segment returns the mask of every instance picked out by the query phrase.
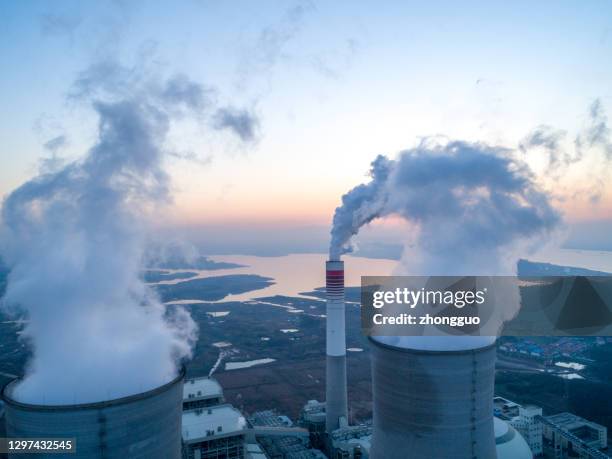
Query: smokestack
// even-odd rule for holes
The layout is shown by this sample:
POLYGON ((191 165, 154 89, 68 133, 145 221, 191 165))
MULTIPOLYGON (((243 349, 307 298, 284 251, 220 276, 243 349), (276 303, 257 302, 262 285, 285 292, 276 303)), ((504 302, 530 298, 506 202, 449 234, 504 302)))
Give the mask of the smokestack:
POLYGON ((327 301, 326 338, 326 430, 327 434, 340 427, 340 418, 347 420, 346 346, 345 329, 344 268, 344 262, 337 260, 326 261, 326 297, 327 301))
POLYGON ((393 458, 408 459, 412 458, 425 459, 443 458, 466 459, 491 459, 496 457, 493 412, 494 377, 496 349, 494 344, 474 349, 437 351, 433 350, 420 350, 388 345, 371 338, 373 401, 373 437, 371 455, 372 459, 393 458))

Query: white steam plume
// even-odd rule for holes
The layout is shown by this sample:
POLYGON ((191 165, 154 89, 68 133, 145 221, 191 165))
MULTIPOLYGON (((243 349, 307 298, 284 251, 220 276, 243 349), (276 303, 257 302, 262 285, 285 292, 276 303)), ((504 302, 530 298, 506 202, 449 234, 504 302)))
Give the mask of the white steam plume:
MULTIPOLYGON (((532 243, 553 230, 561 218, 549 203, 548 196, 539 189, 526 166, 510 158, 507 150, 490 146, 456 141, 442 144, 426 138, 418 147, 401 152, 395 161, 379 155, 371 165, 371 183, 357 186, 342 197, 342 206, 336 209, 331 235, 330 258, 337 259, 344 253, 352 251, 351 240, 361 227, 374 219, 392 215, 400 215, 416 228, 416 236, 405 249, 397 274, 419 276, 484 276, 515 275, 519 251, 527 243, 532 243)), ((376 340, 390 345, 414 349, 437 350, 454 350, 478 348, 492 343, 499 327, 516 314, 520 305, 517 286, 498 277, 496 291, 503 292, 503 306, 492 311, 486 336, 448 336, 441 332, 436 336, 377 336, 376 340)))
POLYGON ((12 394, 17 400, 30 403, 59 404, 85 403, 120 397, 148 390, 167 382, 176 375, 181 360, 189 357, 198 329, 185 309, 175 308, 167 311, 156 295, 141 279, 147 220, 156 208, 169 202, 169 180, 164 168, 164 159, 167 155, 166 140, 173 122, 191 115, 200 121, 215 109, 211 91, 183 76, 166 79, 150 77, 148 73, 106 62, 82 73, 70 95, 73 99, 90 103, 99 118, 96 143, 83 157, 54 172, 43 172, 15 190, 5 199, 2 210, 2 256, 11 269, 2 306, 24 311, 27 320, 22 337, 33 349, 25 377, 12 394))
POLYGON ((337 259, 344 253, 352 251, 351 239, 361 227, 374 219, 391 215, 400 215, 418 229, 414 247, 404 253, 404 264, 412 275, 445 275, 512 274, 515 268, 506 256, 508 250, 515 249, 516 245, 551 231, 561 219, 549 203, 547 195, 538 188, 525 165, 509 157, 507 150, 490 146, 457 141, 441 144, 426 138, 417 148, 401 152, 395 161, 380 155, 372 164, 370 183, 358 186, 343 196, 342 205, 336 209, 331 235, 330 258, 337 259))

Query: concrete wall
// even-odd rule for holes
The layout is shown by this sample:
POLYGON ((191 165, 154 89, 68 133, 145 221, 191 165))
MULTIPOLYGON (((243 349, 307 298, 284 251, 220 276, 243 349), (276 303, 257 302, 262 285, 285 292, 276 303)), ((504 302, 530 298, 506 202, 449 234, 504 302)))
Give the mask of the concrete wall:
POLYGON ((441 459, 492 459, 496 458, 493 412, 495 346, 472 350, 443 352, 435 351, 420 351, 390 347, 370 339, 372 352, 373 416, 373 433, 371 457, 375 459, 441 459))
MULTIPOLYGON (((11 383, 3 391, 2 395, 6 405, 6 424, 8 437, 62 437, 67 438, 76 437, 76 454, 36 454, 37 458, 57 459, 64 457, 75 459, 181 459, 181 420, 184 372, 173 381, 152 391, 112 401, 98 403, 66 406, 49 406, 27 405, 16 402, 10 398, 11 383)), ((8 457, 18 459, 26 456, 20 454, 8 457)))

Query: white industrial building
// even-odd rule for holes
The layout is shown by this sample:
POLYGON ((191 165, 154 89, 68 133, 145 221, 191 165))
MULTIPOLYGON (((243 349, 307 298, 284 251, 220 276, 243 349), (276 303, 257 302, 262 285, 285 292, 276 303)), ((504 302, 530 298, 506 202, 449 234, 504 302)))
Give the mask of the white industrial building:
POLYGON ((542 415, 542 408, 534 405, 521 405, 501 397, 494 397, 494 415, 499 418, 507 422, 523 436, 534 456, 541 456, 543 453, 543 426, 540 418, 542 415))
MULTIPOLYGON (((372 428, 364 425, 362 426, 354 426, 338 429, 331 434, 333 447, 332 454, 332 458, 349 459, 367 459, 371 457, 372 428)), ((534 456, 523 436, 509 423, 498 418, 494 418, 494 427, 496 459, 532 459, 534 456)))
POLYGON ((247 423, 241 412, 230 405, 224 404, 201 409, 196 409, 183 412, 182 421, 182 434, 184 459, 216 459, 220 457, 228 459, 241 459, 245 457, 247 423))
POLYGON ((224 403, 223 391, 221 385, 214 379, 206 377, 200 377, 186 380, 183 389, 183 410, 187 410, 199 408, 204 408, 224 403))
POLYGON ((494 418, 495 443, 496 455, 497 459, 533 459, 533 453, 525 440, 517 430, 509 423, 498 418, 494 418))
POLYGON ((567 454, 572 451, 579 451, 587 449, 598 450, 604 449, 608 447, 607 436, 607 428, 601 425, 583 418, 571 413, 566 412, 544 417, 544 427, 543 432, 545 440, 554 445, 554 449, 559 450, 559 457, 567 457, 567 454))

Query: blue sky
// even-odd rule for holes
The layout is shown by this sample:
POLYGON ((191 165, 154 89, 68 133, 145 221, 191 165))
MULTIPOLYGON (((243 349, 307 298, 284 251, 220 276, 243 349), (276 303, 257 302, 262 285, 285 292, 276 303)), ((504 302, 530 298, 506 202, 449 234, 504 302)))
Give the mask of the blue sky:
MULTIPOLYGON (((305 2, 238 2, 188 0, 172 2, 132 2, 24 1, 2 2, 0 101, 0 195, 4 195, 35 173, 41 157, 49 154, 41 145, 60 134, 69 140, 59 154, 70 159, 79 157, 95 139, 95 119, 91 111, 65 99, 78 73, 96 61, 113 57, 128 66, 145 59, 164 74, 185 73, 193 79, 215 87, 224 103, 253 108, 260 120, 259 142, 245 147, 233 139, 206 132, 185 132, 177 142, 193 145, 205 165, 176 160, 169 165, 175 188, 175 203, 167 222, 184 225, 300 226, 328 224, 342 194, 364 179, 370 161, 379 153, 391 154, 414 145, 421 136, 438 135, 515 147, 530 130, 544 123, 567 131, 570 139, 585 124, 590 104, 598 97, 607 111, 612 113, 612 3, 608 2, 305 2)), ((612 218, 612 196, 607 188, 597 206, 579 197, 567 198, 561 203, 569 220, 612 218)), ((567 196, 580 196, 579 189, 594 180, 589 171, 594 162, 564 182, 543 184, 564 189, 567 196)))

